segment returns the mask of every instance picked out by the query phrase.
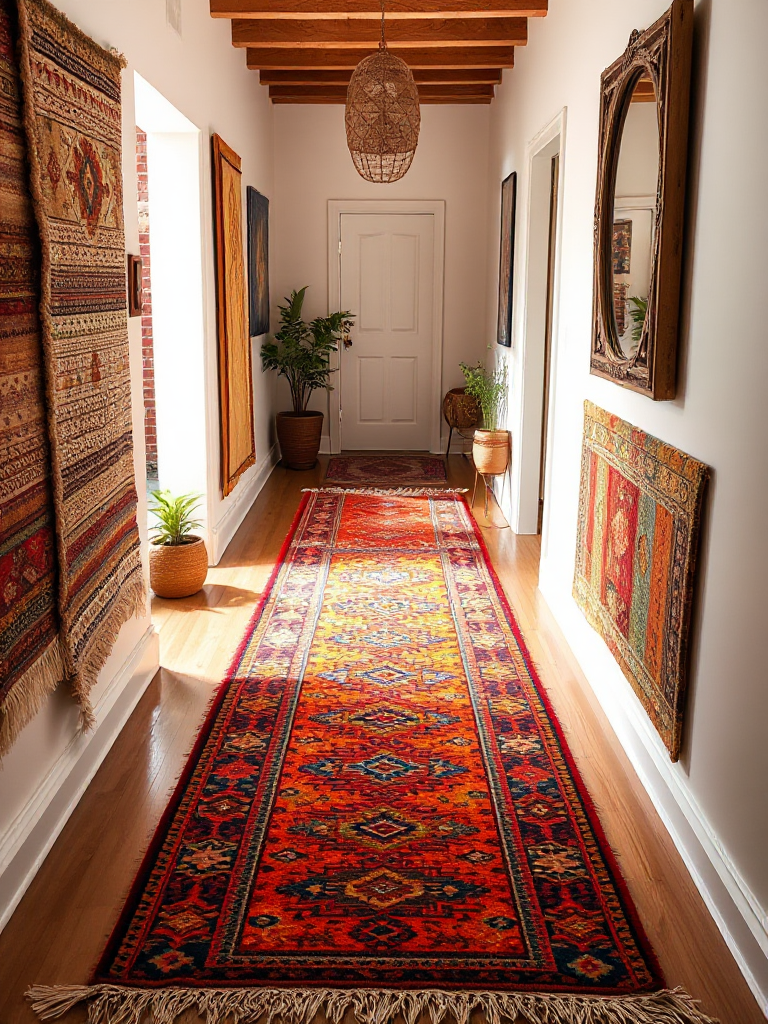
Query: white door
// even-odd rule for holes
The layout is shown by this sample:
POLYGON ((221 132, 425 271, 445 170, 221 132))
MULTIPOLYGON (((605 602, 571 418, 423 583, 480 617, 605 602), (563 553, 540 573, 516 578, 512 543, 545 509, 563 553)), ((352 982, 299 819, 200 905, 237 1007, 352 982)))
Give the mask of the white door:
POLYGON ((341 444, 346 450, 429 450, 433 415, 431 404, 434 334, 433 325, 435 218, 430 214, 341 214, 341 308, 355 313, 355 323, 350 338, 352 344, 342 350, 340 358, 341 444))

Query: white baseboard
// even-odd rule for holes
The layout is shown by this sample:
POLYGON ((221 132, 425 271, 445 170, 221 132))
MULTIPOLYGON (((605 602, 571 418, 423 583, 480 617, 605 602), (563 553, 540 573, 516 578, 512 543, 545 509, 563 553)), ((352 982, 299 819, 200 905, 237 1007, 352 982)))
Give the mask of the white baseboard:
POLYGON ((238 529, 279 459, 279 450, 275 443, 256 471, 242 487, 236 489, 232 500, 223 516, 209 531, 211 543, 211 565, 217 565, 238 529))
POLYGON ((11 826, 0 839, 0 931, 5 926, 80 799, 156 672, 159 664, 159 637, 150 624, 93 709, 97 725, 88 733, 76 733, 11 826))
MULTIPOLYGON (((451 439, 450 454, 467 454, 471 453, 472 447, 472 439, 463 437, 454 431, 451 439)), ((448 443, 449 432, 445 432, 441 437, 441 444, 440 453, 445 454, 448 443)))
MULTIPOLYGON (((455 431, 451 441, 451 447, 450 454, 463 454, 471 452, 472 443, 471 439, 463 439, 455 431)), ((320 454, 332 454, 331 447, 331 440, 329 435, 322 435, 321 442, 319 450, 320 454)), ((445 453, 449 435, 446 432, 441 438, 440 449, 431 453, 440 455, 445 453)))
MULTIPOLYGON (((585 674, 641 782, 651 799, 763 1013, 768 1017, 768 915, 751 892, 686 785, 680 770, 669 759, 667 751, 629 685, 622 679, 615 683, 614 671, 591 673, 585 674)), ((581 613, 571 598, 563 598, 543 572, 539 590, 582 668, 596 659, 591 636, 585 641, 581 613)), ((595 643, 603 644, 595 633, 595 643)), ((605 657, 612 658, 606 646, 605 657)))

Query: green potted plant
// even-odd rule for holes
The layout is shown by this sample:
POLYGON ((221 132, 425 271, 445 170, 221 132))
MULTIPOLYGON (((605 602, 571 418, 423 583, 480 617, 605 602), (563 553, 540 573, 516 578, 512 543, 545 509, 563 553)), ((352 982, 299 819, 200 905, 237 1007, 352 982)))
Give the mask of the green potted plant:
POLYGON ((312 468, 316 463, 322 431, 323 413, 306 409, 312 392, 318 389, 332 390, 330 383, 330 354, 338 349, 338 342, 350 332, 354 316, 347 311, 334 313, 326 317, 318 317, 307 324, 302 317, 302 309, 307 285, 298 291, 293 290, 285 305, 279 306, 281 325, 273 340, 264 343, 260 352, 263 370, 275 370, 288 380, 294 410, 277 414, 276 425, 283 465, 292 469, 300 470, 312 468))
POLYGON ((174 497, 168 490, 154 490, 151 495, 150 512, 157 518, 150 541, 150 586, 157 596, 165 598, 178 598, 190 596, 201 589, 205 581, 208 568, 208 557, 204 540, 191 532, 201 526, 200 522, 192 518, 199 505, 200 494, 190 494, 174 497))
POLYGON ((477 400, 483 415, 483 428, 475 431, 473 442, 473 460, 478 473, 492 475, 503 473, 507 468, 510 452, 509 432, 500 427, 506 403, 507 391, 507 364, 503 362, 493 370, 486 369, 479 361, 474 367, 460 362, 460 366, 466 381, 466 392, 477 400))
POLYGON ((634 355, 639 347, 647 314, 648 303, 648 299, 637 296, 631 296, 628 298, 629 308, 629 312, 632 322, 632 355, 634 355))

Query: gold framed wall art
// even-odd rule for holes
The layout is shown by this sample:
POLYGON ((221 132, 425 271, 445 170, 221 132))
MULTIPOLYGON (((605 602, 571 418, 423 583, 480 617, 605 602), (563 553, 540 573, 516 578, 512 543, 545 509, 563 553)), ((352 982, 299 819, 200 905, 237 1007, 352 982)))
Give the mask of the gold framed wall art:
POLYGON ((255 463, 255 449, 253 415, 252 361, 248 322, 243 232, 241 158, 215 133, 212 140, 214 199, 214 235, 215 243, 221 449, 221 487, 225 496, 233 490, 243 472, 255 463))

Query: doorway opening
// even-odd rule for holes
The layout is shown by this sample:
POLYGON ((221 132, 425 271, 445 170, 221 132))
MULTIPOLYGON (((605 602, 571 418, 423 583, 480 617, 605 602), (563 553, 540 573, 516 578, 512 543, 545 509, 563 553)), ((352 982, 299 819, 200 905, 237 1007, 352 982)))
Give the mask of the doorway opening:
POLYGON ((550 159, 550 197, 547 268, 543 382, 541 443, 538 502, 537 534, 541 534, 543 522, 547 460, 547 449, 551 364, 551 356, 553 325, 555 264, 556 252, 557 218, 559 195, 559 172, 560 156, 558 151, 550 159))
POLYGON ((329 398, 330 451, 440 451, 440 421, 444 238, 444 203, 440 201, 329 201, 329 308, 349 309, 357 318, 347 344, 335 358, 340 380, 329 398))
POLYGON ((522 382, 517 469, 514 490, 518 499, 513 504, 512 522, 516 533, 539 534, 546 532, 548 460, 548 440, 551 432, 554 391, 552 370, 557 336, 559 255, 563 162, 561 157, 565 123, 564 111, 535 138, 528 148, 529 191, 523 352, 521 371, 522 382))
POLYGON ((175 496, 192 493, 202 496, 195 516, 207 527, 207 449, 205 387, 201 164, 201 131, 141 76, 134 74, 140 248, 142 259, 142 349, 144 413, 148 495, 155 489, 170 490, 175 496))

